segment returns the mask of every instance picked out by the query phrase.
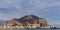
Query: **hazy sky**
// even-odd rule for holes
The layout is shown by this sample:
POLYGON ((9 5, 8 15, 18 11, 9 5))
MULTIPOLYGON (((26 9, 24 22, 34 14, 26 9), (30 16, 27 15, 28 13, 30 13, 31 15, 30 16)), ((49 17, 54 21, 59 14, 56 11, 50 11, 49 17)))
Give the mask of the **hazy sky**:
POLYGON ((42 18, 45 18, 48 23, 51 24, 60 24, 60 0, 0 0, 0 19, 3 20, 7 20, 12 18, 16 18, 14 17, 19 18, 25 15, 32 14, 42 18))

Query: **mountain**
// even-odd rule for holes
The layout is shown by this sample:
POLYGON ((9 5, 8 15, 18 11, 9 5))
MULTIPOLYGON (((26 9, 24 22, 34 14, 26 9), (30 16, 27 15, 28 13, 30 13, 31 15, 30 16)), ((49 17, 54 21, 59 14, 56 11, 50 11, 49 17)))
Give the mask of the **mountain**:
POLYGON ((5 22, 4 25, 8 26, 6 27, 11 26, 15 26, 22 25, 27 26, 29 24, 40 24, 41 28, 43 26, 47 26, 48 25, 46 20, 44 18, 40 18, 34 15, 28 15, 24 16, 20 18, 17 19, 17 18, 12 19, 5 22))

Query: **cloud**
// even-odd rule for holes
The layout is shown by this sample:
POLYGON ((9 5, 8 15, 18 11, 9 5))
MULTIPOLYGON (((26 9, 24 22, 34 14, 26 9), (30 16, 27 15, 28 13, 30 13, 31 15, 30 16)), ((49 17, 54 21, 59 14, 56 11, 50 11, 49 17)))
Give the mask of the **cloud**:
POLYGON ((57 2, 49 4, 48 8, 49 7, 60 5, 60 2, 57 2))
MULTIPOLYGON (((54 16, 55 14, 51 13, 51 12, 54 12, 54 10, 51 8, 52 7, 54 8, 54 6, 57 6, 60 5, 60 1, 56 1, 56 0, 0 0, 0 19, 2 19, 2 20, 7 20, 12 18, 15 18, 15 17, 18 18, 18 17, 24 16, 24 15, 31 13, 40 17, 46 18, 49 21, 50 18, 52 20, 54 19, 54 16), (53 17, 53 19, 50 17, 51 16, 50 14, 52 14, 53 17), (47 15, 48 17, 46 17, 47 15), (1 8, 3 8, 1 9, 1 8), (3 12, 5 12, 3 13, 3 12), (49 15, 48 14, 49 14, 49 15)), ((57 10, 58 11, 58 10, 57 10)), ((57 12, 56 12, 57 13, 57 12)), ((55 16, 56 17, 56 16, 55 16)), ((59 18, 59 17, 58 17, 59 18)), ((51 22, 51 21, 50 22, 51 22)))
POLYGON ((6 14, 0 13, 0 19, 3 20, 7 20, 11 18, 12 17, 10 17, 6 14))

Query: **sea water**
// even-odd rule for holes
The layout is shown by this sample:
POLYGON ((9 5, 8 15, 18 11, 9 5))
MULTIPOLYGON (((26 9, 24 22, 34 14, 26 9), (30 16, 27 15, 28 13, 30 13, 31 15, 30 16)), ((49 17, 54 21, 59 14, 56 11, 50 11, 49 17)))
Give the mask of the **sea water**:
POLYGON ((1 30, 60 30, 60 29, 18 29, 14 28, 16 29, 0 29, 1 30))
POLYGON ((26 30, 60 30, 60 29, 23 29, 26 30))

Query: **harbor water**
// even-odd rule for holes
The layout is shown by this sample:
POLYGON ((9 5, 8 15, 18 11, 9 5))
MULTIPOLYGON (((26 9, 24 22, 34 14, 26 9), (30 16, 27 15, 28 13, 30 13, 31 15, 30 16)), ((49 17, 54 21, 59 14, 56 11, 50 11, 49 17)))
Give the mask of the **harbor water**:
POLYGON ((15 29, 0 29, 1 30, 60 30, 60 29, 19 29, 13 28, 15 29))

